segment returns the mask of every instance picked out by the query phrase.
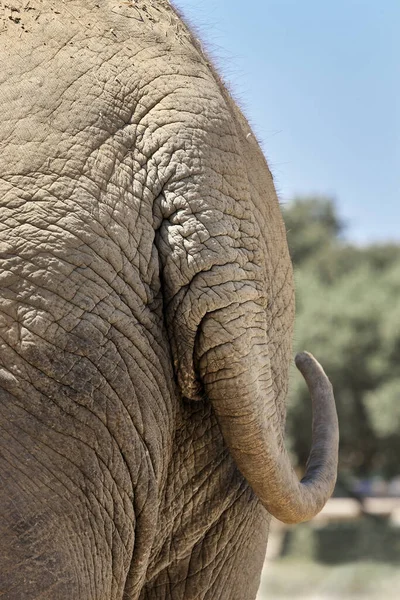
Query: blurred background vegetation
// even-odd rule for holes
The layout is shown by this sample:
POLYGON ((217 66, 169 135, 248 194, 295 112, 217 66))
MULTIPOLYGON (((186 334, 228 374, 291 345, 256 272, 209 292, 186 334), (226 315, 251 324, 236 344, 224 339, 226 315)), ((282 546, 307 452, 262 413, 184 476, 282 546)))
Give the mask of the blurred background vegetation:
MULTIPOLYGON (((356 246, 348 243, 344 236, 346 225, 339 220, 333 199, 322 197, 308 197, 296 199, 282 208, 287 228, 289 246, 295 270, 297 302, 295 339, 295 350, 310 349, 320 360, 333 383, 340 422, 340 476, 337 493, 342 494, 368 488, 368 481, 380 480, 383 492, 385 483, 400 475, 400 245, 389 244, 383 245, 356 246)), ((300 377, 292 377, 287 424, 287 433, 291 449, 299 466, 304 468, 308 455, 311 438, 311 408, 307 390, 300 377)))
MULTIPOLYGON (((330 508, 313 522, 289 527, 273 523, 269 541, 269 551, 258 598, 290 598, 315 599, 358 598, 374 600, 400 597, 400 268, 400 245, 390 243, 359 246, 346 241, 346 224, 341 221, 332 197, 297 197, 282 207, 295 274, 297 306, 294 351, 307 349, 314 353, 323 365, 333 384, 340 423, 340 454, 338 482, 330 508)), ((311 442, 311 405, 307 388, 293 368, 287 415, 287 442, 300 477, 305 468, 311 442)))

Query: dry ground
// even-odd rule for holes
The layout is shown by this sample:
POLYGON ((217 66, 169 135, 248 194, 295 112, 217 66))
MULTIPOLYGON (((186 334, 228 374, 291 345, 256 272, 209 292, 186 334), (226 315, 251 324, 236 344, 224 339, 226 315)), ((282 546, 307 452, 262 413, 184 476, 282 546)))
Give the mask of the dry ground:
POLYGON ((293 561, 293 559, 283 559, 272 562, 266 563, 257 600, 365 600, 396 600, 400 598, 400 566, 388 565, 382 563, 366 562, 352 563, 333 566, 329 566, 308 562, 293 561))

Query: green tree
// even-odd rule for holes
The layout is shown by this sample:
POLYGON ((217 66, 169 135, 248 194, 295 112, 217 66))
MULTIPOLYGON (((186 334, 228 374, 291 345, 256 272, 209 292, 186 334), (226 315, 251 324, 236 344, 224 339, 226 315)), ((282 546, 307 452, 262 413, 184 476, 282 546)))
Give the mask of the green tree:
POLYGON ((321 251, 332 251, 338 243, 338 238, 343 232, 343 224, 337 216, 333 200, 329 198, 318 197, 302 198, 295 199, 288 207, 284 208, 284 214, 286 226, 288 234, 288 242, 293 262, 297 265, 303 264, 310 260, 315 260, 317 253, 321 251))
MULTIPOLYGON (((324 198, 299 198, 283 209, 288 231, 288 238, 294 264, 297 290, 297 317, 295 333, 295 350, 308 349, 320 359, 333 383, 337 402, 341 432, 340 460, 342 470, 361 476, 368 476, 377 472, 389 476, 400 473, 398 459, 400 448, 400 310, 398 299, 400 291, 400 246, 392 244, 359 248, 351 245, 342 238, 343 225, 337 217, 334 201, 324 198)), ((300 465, 304 465, 308 455, 311 431, 311 409, 306 388, 297 376, 292 382, 292 390, 288 413, 288 431, 291 447, 300 465)))

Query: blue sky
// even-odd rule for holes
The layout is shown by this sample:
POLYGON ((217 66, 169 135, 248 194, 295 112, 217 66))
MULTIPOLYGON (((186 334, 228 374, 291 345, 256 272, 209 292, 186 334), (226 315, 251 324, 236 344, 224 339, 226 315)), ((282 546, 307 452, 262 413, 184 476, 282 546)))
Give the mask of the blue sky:
POLYGON ((198 28, 210 51, 261 140, 273 174, 280 199, 285 202, 296 194, 327 194, 335 197, 340 215, 348 224, 347 237, 359 243, 400 239, 400 0, 338 0, 331 2, 316 0, 228 0, 176 0, 176 4, 198 28))

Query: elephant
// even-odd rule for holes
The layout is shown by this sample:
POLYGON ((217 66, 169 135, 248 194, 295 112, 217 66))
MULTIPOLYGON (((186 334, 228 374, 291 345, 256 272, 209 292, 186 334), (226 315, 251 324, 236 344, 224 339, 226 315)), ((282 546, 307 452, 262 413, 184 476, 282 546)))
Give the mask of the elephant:
POLYGON ((299 482, 284 446, 285 405, 291 361, 294 312, 294 283, 285 230, 271 173, 253 132, 193 33, 169 0, 13 0, 12 6, 0 1, 1 208, 0 269, 0 590, 3 600, 117 600, 194 599, 249 600, 256 596, 272 515, 290 524, 309 519, 321 509, 332 492, 337 470, 338 426, 331 384, 312 354, 300 353, 295 360, 309 387, 313 403, 313 441, 306 473, 299 482))

